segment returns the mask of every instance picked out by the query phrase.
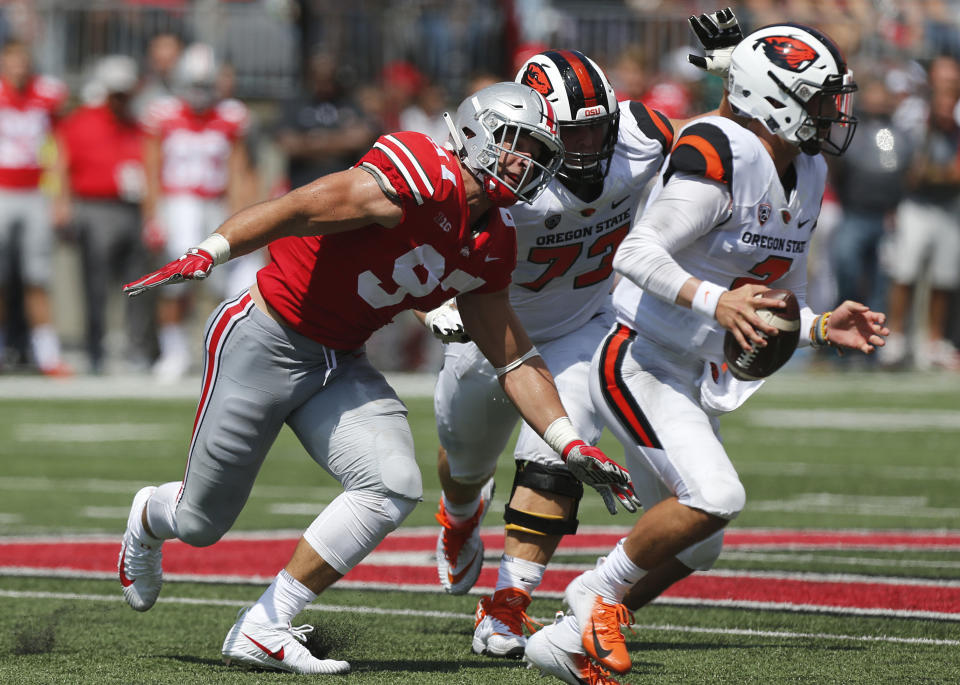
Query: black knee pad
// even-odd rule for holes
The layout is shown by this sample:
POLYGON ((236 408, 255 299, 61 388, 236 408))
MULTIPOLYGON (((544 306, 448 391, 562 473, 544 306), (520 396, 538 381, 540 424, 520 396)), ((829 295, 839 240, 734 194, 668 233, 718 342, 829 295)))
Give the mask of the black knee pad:
POLYGON ((566 535, 575 533, 579 523, 577 518, 579 503, 583 495, 583 484, 564 468, 553 466, 545 466, 531 461, 519 460, 516 463, 517 468, 510 496, 506 505, 504 515, 507 530, 515 530, 540 535, 566 535), (517 486, 523 486, 536 491, 560 495, 572 498, 573 504, 568 517, 564 518, 544 515, 514 509, 509 505, 517 486))

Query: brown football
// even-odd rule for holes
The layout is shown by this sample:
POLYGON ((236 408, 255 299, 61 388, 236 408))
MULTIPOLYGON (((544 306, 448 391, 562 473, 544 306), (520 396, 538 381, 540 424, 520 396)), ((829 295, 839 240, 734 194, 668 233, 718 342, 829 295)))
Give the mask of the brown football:
POLYGON ((779 330, 778 334, 769 337, 761 331, 758 332, 767 340, 766 348, 753 344, 749 351, 743 349, 731 332, 727 331, 724 338, 724 357, 732 374, 742 380, 757 380, 767 377, 783 366, 791 357, 798 344, 800 329, 800 310, 798 300, 792 291, 784 289, 773 289, 762 294, 763 297, 783 300, 788 305, 784 308, 774 309, 766 308, 756 310, 759 317, 779 330))

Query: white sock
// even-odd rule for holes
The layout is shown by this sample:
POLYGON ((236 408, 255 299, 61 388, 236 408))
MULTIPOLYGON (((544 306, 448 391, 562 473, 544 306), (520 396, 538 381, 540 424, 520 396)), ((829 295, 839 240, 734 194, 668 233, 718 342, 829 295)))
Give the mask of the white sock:
POLYGON ((272 625, 278 627, 285 627, 289 625, 294 617, 298 614, 318 596, 292 576, 285 570, 281 570, 272 583, 245 616, 256 623, 272 625))
POLYGON ((58 336, 54 327, 48 323, 33 328, 30 333, 31 346, 35 362, 40 369, 53 369, 60 363, 60 346, 58 336))
POLYGON ((446 513, 451 522, 455 524, 459 523, 463 523, 470 519, 477 511, 482 501, 482 497, 479 493, 474 500, 465 504, 458 504, 450 502, 444 493, 442 496, 443 506, 446 513))
POLYGON ((593 572, 599 586, 595 588, 605 600, 619 603, 630 588, 646 575, 647 571, 636 565, 626 554, 623 548, 625 538, 620 540, 615 548, 608 554, 604 563, 599 565, 593 572))
POLYGON ((160 540, 170 539, 178 537, 176 518, 177 497, 182 486, 182 481, 175 481, 166 483, 158 487, 147 501, 146 508, 146 518, 148 526, 155 536, 160 540))
POLYGON ((495 591, 511 587, 521 589, 530 596, 541 582, 546 566, 541 564, 504 554, 501 559, 495 591))

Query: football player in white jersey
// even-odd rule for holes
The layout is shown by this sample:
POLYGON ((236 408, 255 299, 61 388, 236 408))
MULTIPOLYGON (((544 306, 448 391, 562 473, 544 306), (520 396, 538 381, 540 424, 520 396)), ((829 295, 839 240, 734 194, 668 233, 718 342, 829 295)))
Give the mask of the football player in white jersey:
MULTIPOLYGON (((613 322, 610 295, 614 277, 612 265, 616 249, 627 234, 649 182, 654 178, 673 142, 673 125, 664 115, 636 101, 618 102, 609 80, 595 62, 576 50, 551 50, 534 55, 521 68, 515 80, 533 87, 554 106, 566 152, 564 163, 554 180, 533 204, 511 208, 517 228, 518 258, 510 289, 511 304, 544 357, 578 431, 593 445, 600 438, 602 422, 586 392, 590 359, 613 322)), ((443 493, 437 518, 442 527, 437 542, 438 578, 447 592, 460 595, 471 589, 479 578, 484 551, 479 529, 494 495, 492 474, 519 418, 498 385, 494 370, 466 336, 453 308, 442 307, 427 314, 426 324, 448 344, 435 392, 435 410, 441 446, 438 467, 443 493)), ((505 512, 505 543, 493 595, 479 599, 472 649, 477 654, 520 658, 527 642, 522 627, 532 628, 525 611, 562 536, 576 532, 578 507, 584 490, 563 465, 559 456, 524 423, 515 448, 516 474, 505 512)), ((609 511, 615 515, 617 498, 608 488, 599 490, 609 511)), ((629 511, 636 511, 628 500, 622 502, 629 511)))
POLYGON ((806 259, 824 190, 827 166, 821 153, 843 154, 857 125, 850 111, 854 80, 834 42, 815 29, 792 24, 768 26, 749 35, 731 52, 726 96, 717 115, 700 118, 682 128, 650 200, 618 250, 613 267, 623 276, 614 293, 617 322, 594 356, 590 372, 590 394, 603 418, 622 444, 644 511, 630 532, 597 567, 578 576, 565 590, 568 615, 529 638, 525 658, 545 671, 573 684, 566 666, 588 658, 620 674, 632 666, 620 626, 631 621, 628 609, 635 609, 693 570, 709 568, 720 553, 723 527, 743 509, 746 493, 719 439, 717 416, 740 405, 763 381, 737 382, 723 366, 722 339, 728 329, 745 348, 777 330, 760 321, 755 310, 780 304, 762 294, 772 288, 792 289, 802 305, 801 340, 812 346, 830 345, 870 353, 885 340, 884 315, 851 300, 819 315, 805 305, 806 259))

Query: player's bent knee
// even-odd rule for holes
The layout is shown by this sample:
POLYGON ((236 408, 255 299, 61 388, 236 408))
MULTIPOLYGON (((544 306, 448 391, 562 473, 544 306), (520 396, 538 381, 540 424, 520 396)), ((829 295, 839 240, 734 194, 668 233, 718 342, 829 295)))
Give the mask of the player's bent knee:
POLYGON ((181 507, 176 513, 177 532, 178 538, 185 543, 195 547, 205 547, 215 544, 227 532, 214 525, 207 519, 185 510, 181 507))
POLYGON ((678 560, 688 567, 696 571, 706 571, 713 567, 722 550, 724 532, 723 528, 703 540, 688 547, 676 555, 678 560))
POLYGON ((728 521, 734 519, 744 508, 746 496, 744 488, 735 473, 717 472, 705 476, 699 480, 696 493, 692 494, 689 500, 681 502, 728 521))
POLYGON ((576 533, 579 522, 577 518, 579 503, 583 494, 582 482, 577 479, 564 468, 542 465, 532 461, 516 460, 517 469, 510 497, 504 513, 505 529, 543 536, 567 535, 576 533), (572 507, 567 517, 517 509, 511 505, 513 494, 519 485, 543 494, 557 495, 572 499, 572 507))

